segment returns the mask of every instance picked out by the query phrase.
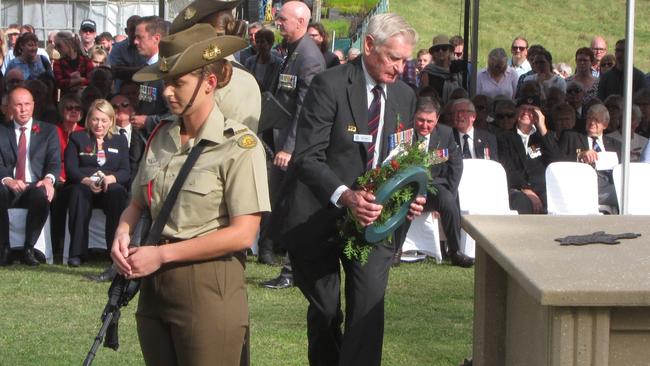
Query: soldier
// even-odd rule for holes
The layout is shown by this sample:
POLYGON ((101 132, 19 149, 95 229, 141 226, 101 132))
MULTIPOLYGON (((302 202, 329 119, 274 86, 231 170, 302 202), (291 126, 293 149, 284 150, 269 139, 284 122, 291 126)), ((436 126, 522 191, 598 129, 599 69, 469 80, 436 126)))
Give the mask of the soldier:
POLYGON ((216 36, 211 26, 199 24, 161 40, 160 60, 133 75, 136 81, 164 80, 165 88, 163 94, 175 118, 170 121, 163 121, 153 134, 132 186, 132 201, 121 218, 111 255, 120 273, 130 278, 142 278, 139 302, 136 316, 139 338, 145 362, 150 365, 238 365, 248 323, 248 310, 242 251, 251 246, 258 231, 261 213, 270 211, 264 152, 257 137, 244 125, 224 117, 214 98, 215 90, 229 82, 230 64, 222 58, 246 46, 242 38, 227 36, 216 36), (155 221, 181 167, 191 151, 200 146, 204 147, 180 191, 163 230, 161 242, 135 248, 129 248, 131 234, 143 210, 148 210, 155 221))

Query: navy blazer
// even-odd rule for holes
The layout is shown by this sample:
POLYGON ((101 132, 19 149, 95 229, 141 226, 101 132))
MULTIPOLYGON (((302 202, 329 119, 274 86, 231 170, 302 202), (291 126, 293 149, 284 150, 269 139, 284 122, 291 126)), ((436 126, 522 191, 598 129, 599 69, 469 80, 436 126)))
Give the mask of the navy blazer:
POLYGON ((94 136, 85 131, 78 131, 72 133, 69 138, 69 142, 65 151, 65 165, 67 181, 71 183, 80 183, 83 178, 89 177, 100 170, 107 175, 114 175, 118 183, 126 187, 130 180, 130 172, 129 149, 127 141, 125 137, 118 134, 113 134, 111 138, 105 137, 103 147, 106 157, 106 163, 101 167, 97 162, 96 149, 96 140, 94 136))
MULTIPOLYGON (((368 157, 368 144, 354 141, 354 134, 368 135, 368 107, 366 83, 360 59, 328 70, 315 76, 304 102, 298 124, 295 149, 283 189, 286 198, 274 214, 287 219, 280 220, 283 226, 283 243, 287 248, 306 243, 317 244, 336 234, 336 221, 346 213, 345 209, 334 206, 330 201, 331 196, 340 185, 354 188, 356 179, 366 171, 368 157)), ((384 106, 384 119, 380 157, 385 157, 389 135, 400 129, 411 129, 415 105, 415 95, 412 89, 398 79, 395 83, 387 85, 387 99, 384 106)))
MULTIPOLYGON (((54 125, 34 120, 33 119, 29 148, 29 162, 31 170, 37 180, 41 180, 48 174, 52 174, 56 180, 59 177, 61 168, 61 156, 57 130, 54 125)), ((0 125, 0 179, 7 177, 14 177, 14 171, 17 159, 18 149, 16 137, 14 130, 14 123, 10 121, 9 125, 0 125)))

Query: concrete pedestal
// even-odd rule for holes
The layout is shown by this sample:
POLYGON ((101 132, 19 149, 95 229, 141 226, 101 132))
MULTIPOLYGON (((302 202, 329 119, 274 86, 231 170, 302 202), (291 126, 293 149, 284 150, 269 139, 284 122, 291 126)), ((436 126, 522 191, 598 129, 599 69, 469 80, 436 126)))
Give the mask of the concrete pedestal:
POLYGON ((475 366, 517 366, 521 365, 586 366, 650 365, 650 217, 646 216, 464 216, 461 225, 476 241, 475 298, 473 361, 475 366), (629 232, 641 233, 641 237, 634 239, 622 239, 619 245, 562 246, 553 239, 573 235, 589 234, 597 231, 604 231, 610 234, 629 232))

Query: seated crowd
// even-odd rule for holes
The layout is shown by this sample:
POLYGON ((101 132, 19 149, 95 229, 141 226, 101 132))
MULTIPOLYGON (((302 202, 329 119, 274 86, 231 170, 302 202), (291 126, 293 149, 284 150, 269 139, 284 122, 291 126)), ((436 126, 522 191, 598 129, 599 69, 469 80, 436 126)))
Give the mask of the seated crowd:
MULTIPOLYGON (((132 16, 127 23, 127 38, 96 33, 96 23, 89 19, 82 21, 78 34, 52 31, 42 49, 32 26, 11 25, 0 35, 8 48, 2 56, 2 127, 0 131, 0 205, 0 264, 5 265, 18 258, 25 264, 36 265, 44 259, 33 248, 50 212, 52 241, 56 250, 69 237, 68 265, 78 266, 88 258, 88 229, 93 208, 102 209, 106 215, 105 238, 109 250, 117 223, 128 201, 130 182, 135 175, 148 136, 169 111, 162 96, 162 82, 134 83, 130 78, 137 70, 158 60, 158 43, 169 31, 169 24, 157 17, 132 16), (8 208, 27 208, 26 236, 20 253, 10 249, 8 208)), ((463 59, 463 39, 437 34, 428 50, 419 50, 417 58, 406 63, 402 79, 413 88, 420 100, 414 121, 416 130, 431 148, 447 148, 450 160, 433 172, 438 195, 428 200, 426 210, 440 212, 452 264, 467 267, 474 263, 458 251, 460 224, 457 194, 463 159, 489 159, 500 162, 506 171, 511 208, 522 214, 542 214, 546 212, 545 170, 551 162, 570 161, 594 165, 601 151, 621 153, 623 67, 625 40, 616 42, 614 55, 610 55, 604 38, 595 37, 590 46, 575 50, 575 74, 566 63, 555 67, 551 52, 520 37, 513 39, 510 57, 502 47, 490 50, 486 67, 477 73, 476 97, 468 99, 469 67, 463 59)), ((236 60, 250 71, 261 91, 275 92, 288 49, 284 42, 274 46, 274 31, 258 23, 248 27, 249 47, 237 53, 236 60)), ((650 161, 650 88, 642 72, 634 68, 632 123, 632 161, 650 161)), ((328 34, 320 23, 311 23, 306 33, 323 55, 326 69, 351 61, 360 54, 356 50, 328 52, 328 34)), ((598 171, 599 203, 618 206, 609 170, 598 171)))

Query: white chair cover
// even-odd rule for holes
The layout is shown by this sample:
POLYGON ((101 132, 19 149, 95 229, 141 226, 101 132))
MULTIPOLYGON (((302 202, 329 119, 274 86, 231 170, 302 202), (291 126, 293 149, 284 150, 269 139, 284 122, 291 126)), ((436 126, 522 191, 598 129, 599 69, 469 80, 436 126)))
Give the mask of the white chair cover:
MULTIPOLYGON (((105 226, 106 218, 102 209, 93 209, 91 218, 88 230, 89 230, 89 237, 88 249, 102 249, 106 250, 107 248, 105 237, 105 226)), ((66 221, 64 245, 63 256, 63 264, 67 264, 68 260, 70 243, 70 236, 68 222, 70 216, 66 215, 66 221)), ((134 232, 138 233, 140 232, 137 228, 134 232)))
MULTIPOLYGON (((637 215, 650 215, 650 191, 647 186, 650 182, 650 164, 644 163, 629 163, 629 169, 628 190, 628 214, 637 215)), ((619 207, 622 207, 622 165, 618 164, 613 170, 613 178, 618 200, 619 207)))
POLYGON ((589 164, 574 162, 556 162, 550 164, 545 171, 546 181, 547 203, 548 214, 555 215, 599 215, 598 192, 598 187, 596 171, 589 164))
MULTIPOLYGON (((24 247, 26 223, 27 209, 17 208, 8 209, 9 223, 9 235, 10 247, 13 249, 20 249, 24 247)), ((45 258, 47 264, 53 264, 53 255, 50 230, 50 219, 48 214, 48 217, 36 243, 35 244, 34 249, 39 251, 45 258)))
MULTIPOLYGON (((408 232, 404 243, 402 247, 402 252, 415 251, 421 252, 427 255, 435 258, 437 263, 442 262, 442 256, 440 248, 440 239, 438 223, 438 219, 433 217, 432 212, 425 212, 421 215, 416 217, 412 222, 408 232)), ((409 256, 403 254, 402 260, 407 261, 409 260, 409 256)))
MULTIPOLYGON (((518 212, 510 210, 509 205, 507 179, 505 171, 501 164, 492 160, 478 159, 463 159, 463 171, 458 191, 461 214, 468 215, 516 215, 518 212)), ((461 230, 460 250, 466 255, 473 258, 475 257, 475 240, 463 230, 461 230)))

